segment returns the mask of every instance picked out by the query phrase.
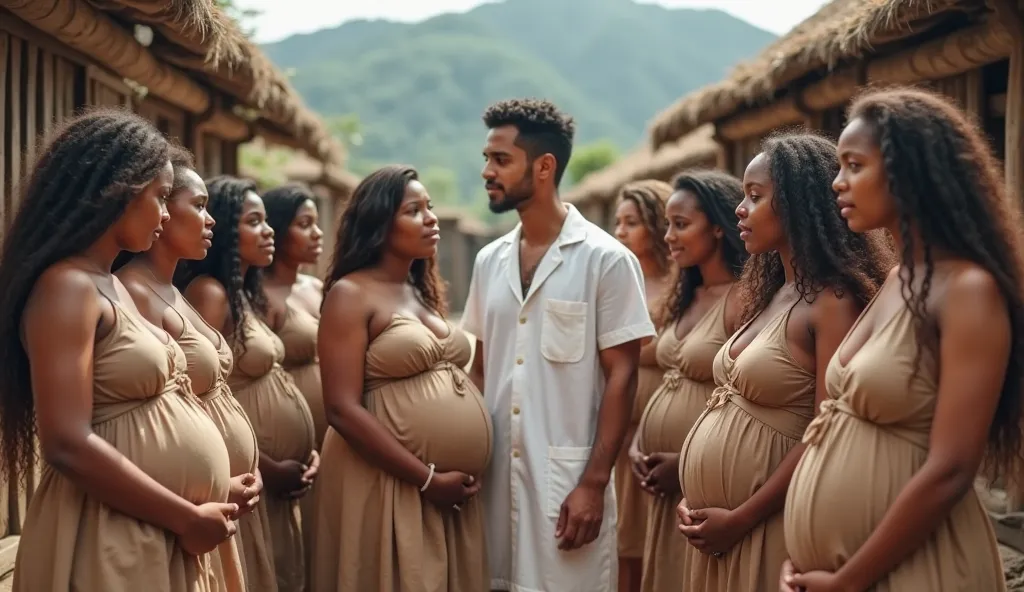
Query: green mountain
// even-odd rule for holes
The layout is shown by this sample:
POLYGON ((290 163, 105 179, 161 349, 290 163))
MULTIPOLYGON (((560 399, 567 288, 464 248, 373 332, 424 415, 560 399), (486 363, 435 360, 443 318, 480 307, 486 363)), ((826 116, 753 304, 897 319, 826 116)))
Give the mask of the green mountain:
POLYGON ((484 203, 480 170, 484 129, 479 118, 488 104, 503 97, 532 96, 548 98, 573 115, 577 123, 577 146, 607 138, 624 152, 639 142, 650 117, 683 94, 724 77, 733 64, 758 52, 775 36, 718 10, 669 9, 627 0, 509 0, 482 5, 464 14, 445 14, 416 24, 359 20, 266 45, 264 50, 278 66, 292 72, 292 82, 311 107, 326 116, 356 115, 362 144, 350 147, 352 168, 362 174, 388 161, 417 165, 435 199, 479 205, 484 203))

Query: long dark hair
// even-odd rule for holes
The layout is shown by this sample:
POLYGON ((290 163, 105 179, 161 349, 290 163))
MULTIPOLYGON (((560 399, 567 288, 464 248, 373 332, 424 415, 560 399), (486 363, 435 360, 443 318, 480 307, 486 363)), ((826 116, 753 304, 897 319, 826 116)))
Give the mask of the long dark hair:
POLYGON ((247 338, 244 329, 247 301, 255 313, 263 316, 266 312, 266 299, 262 287, 262 269, 250 265, 243 277, 241 259, 238 251, 239 233, 239 222, 247 192, 257 192, 256 182, 222 174, 206 181, 209 197, 207 210, 217 223, 211 247, 205 259, 182 261, 175 275, 175 285, 184 292, 189 283, 199 276, 207 275, 217 280, 225 289, 233 325, 230 336, 240 347, 240 351, 244 352, 247 338))
MULTIPOLYGON (((683 172, 672 180, 674 191, 688 191, 696 197, 700 208, 712 225, 722 229, 723 235, 721 244, 722 256, 727 267, 735 278, 739 277, 748 258, 748 254, 740 237, 735 210, 743 198, 742 184, 733 176, 723 172, 706 170, 683 172)), ((678 321, 694 301, 697 290, 704 282, 698 265, 679 270, 674 288, 665 300, 664 315, 667 325, 678 321)))
MULTIPOLYGON (((175 194, 184 188, 187 181, 185 175, 186 171, 194 170, 195 166, 192 153, 186 149, 178 145, 172 143, 170 148, 169 159, 172 165, 174 171, 173 176, 173 182, 171 192, 171 199, 173 200, 175 194)), ((111 270, 115 272, 135 258, 139 254, 129 251, 123 251, 116 257, 111 270)))
MULTIPOLYGON (((812 133, 784 133, 766 138, 761 150, 767 159, 774 189, 772 205, 781 222, 790 247, 797 291, 805 301, 811 302, 817 294, 827 289, 838 295, 849 294, 863 306, 875 295, 895 261, 886 237, 882 232, 858 234, 851 231, 840 214, 832 184, 839 170, 835 143, 812 133)), ((765 309, 786 280, 781 254, 775 251, 752 256, 748 259, 740 283, 744 291, 743 322, 749 320, 765 309)))
POLYGON ((319 200, 307 185, 297 182, 292 182, 266 191, 262 196, 267 213, 268 224, 273 228, 276 252, 275 263, 279 260, 279 256, 284 254, 285 243, 288 238, 288 230, 295 218, 297 211, 307 200, 312 202, 319 208, 319 200))
POLYGON ((83 251, 100 239, 122 216, 127 205, 147 185, 152 182, 169 161, 170 145, 155 127, 143 118, 122 109, 99 108, 89 111, 69 120, 57 129, 39 156, 23 189, 18 212, 4 237, 0 271, 0 430, 2 434, 1 472, 12 482, 26 474, 35 461, 35 410, 30 378, 29 360, 21 340, 22 316, 30 294, 37 280, 46 269, 60 261, 83 251))
MULTIPOLYGON (((333 284, 345 276, 359 270, 372 267, 380 262, 388 243, 395 217, 403 202, 406 188, 410 182, 418 180, 418 173, 414 168, 400 165, 389 165, 375 171, 363 179, 354 191, 342 214, 337 234, 336 245, 323 289, 324 301, 333 284)), ((424 305, 442 315, 447 313, 444 283, 439 274, 435 258, 415 260, 412 264, 408 281, 413 286, 424 305)))
POLYGON ((655 262, 663 272, 669 269, 669 251, 668 246, 664 239, 667 229, 667 222, 665 216, 665 205, 672 191, 672 186, 659 180, 643 180, 627 183, 621 190, 619 196, 619 202, 630 201, 637 207, 643 224, 648 233, 655 262))
MULTIPOLYGON (((1021 457, 1022 377, 1024 373, 1024 264, 1022 260, 1021 215, 1016 200, 1008 196, 998 163, 980 130, 958 109, 943 97, 920 89, 898 88, 869 91, 853 102, 848 119, 862 118, 874 129, 883 159, 890 193, 897 206, 902 243, 900 278, 902 298, 914 317, 920 344, 936 355, 937 341, 928 320, 927 305, 934 272, 933 253, 938 249, 981 266, 994 277, 1008 305, 1012 334, 1010 357, 991 430, 985 468, 992 476, 1015 470, 1021 457), (924 255, 924 269, 919 271, 913 259, 919 237, 924 255), (914 289, 916 274, 924 273, 919 291, 914 289)), ((919 367, 923 350, 919 347, 915 364, 915 373, 919 367)))

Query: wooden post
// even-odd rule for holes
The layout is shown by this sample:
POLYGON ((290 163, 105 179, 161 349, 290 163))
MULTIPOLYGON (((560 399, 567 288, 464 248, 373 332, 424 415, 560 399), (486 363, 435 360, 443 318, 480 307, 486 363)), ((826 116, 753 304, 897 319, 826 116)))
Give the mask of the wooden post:
MULTIPOLYGON (((988 0, 987 4, 995 13, 996 19, 1012 37, 1012 48, 1009 55, 1009 72, 1005 106, 1005 146, 1004 167, 1007 190, 1018 199, 1021 198, 1024 179, 1024 103, 1024 19, 1013 0, 988 0)), ((1024 493, 1021 489, 1020 483, 1006 491, 1009 510, 1015 512, 1024 510, 1024 493)))
MULTIPOLYGON (((1019 199, 1022 194, 1022 183, 1024 183, 1024 20, 1014 4, 1008 0, 990 0, 1000 22, 1014 39, 1009 58, 1009 72, 1006 101, 1005 134, 1005 154, 1004 163, 1005 177, 1008 190, 1019 199)), ((1014 505, 1018 504, 1020 496, 1014 492, 1014 505)))

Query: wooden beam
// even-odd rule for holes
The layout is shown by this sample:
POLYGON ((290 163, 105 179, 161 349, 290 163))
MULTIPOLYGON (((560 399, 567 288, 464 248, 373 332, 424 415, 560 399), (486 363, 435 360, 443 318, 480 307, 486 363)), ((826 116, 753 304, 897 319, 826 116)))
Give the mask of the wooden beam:
POLYGON ((103 13, 95 9, 85 0, 0 0, 0 5, 35 27, 102 64, 120 75, 146 87, 149 91, 170 103, 193 113, 203 113, 211 100, 206 90, 182 72, 160 61, 147 49, 138 43, 131 34, 103 13))
POLYGON ((856 69, 850 68, 828 74, 826 78, 810 84, 800 91, 801 100, 807 109, 820 112, 842 105, 851 99, 856 93, 860 85, 860 74, 856 69))
POLYGON ((209 115, 197 128, 201 132, 216 136, 224 140, 232 142, 242 142, 247 140, 251 136, 249 123, 230 113, 218 109, 209 115))
POLYGON ((868 81, 898 84, 909 84, 927 80, 936 80, 960 74, 1006 58, 1013 50, 1013 39, 1004 27, 994 22, 987 23, 962 30, 895 54, 870 61, 867 67, 868 81))
MULTIPOLYGON (((990 0, 990 5, 995 9, 1000 27, 1013 40, 1009 57, 1009 70, 1005 109, 1005 130, 1004 165, 1005 179, 1008 191, 1019 200, 1022 195, 1022 183, 1024 183, 1024 18, 1015 4, 1009 0, 990 0)), ((1011 493, 1011 498, 1015 506, 1019 507, 1023 500, 1020 490, 1011 493)))
POLYGON ((788 97, 764 107, 742 112, 717 124, 716 129, 717 135, 726 140, 738 140, 744 138, 761 135, 774 129, 790 125, 802 124, 807 116, 799 109, 793 97, 788 97))

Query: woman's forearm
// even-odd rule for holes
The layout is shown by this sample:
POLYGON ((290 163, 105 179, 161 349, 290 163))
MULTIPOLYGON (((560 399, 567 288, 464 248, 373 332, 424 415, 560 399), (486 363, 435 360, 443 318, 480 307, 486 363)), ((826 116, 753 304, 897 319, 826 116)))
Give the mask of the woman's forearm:
POLYGON ((734 511, 747 531, 764 522, 771 517, 784 509, 785 501, 789 486, 796 467, 807 445, 798 442, 786 455, 766 481, 752 496, 738 507, 734 511))
POLYGON ((181 534, 196 514, 196 505, 181 497, 159 483, 126 458, 115 448, 96 434, 90 433, 79 442, 49 447, 55 450, 47 454, 47 460, 52 467, 84 491, 87 495, 120 512, 144 522, 158 526, 176 534, 181 534))
POLYGON ((427 481, 430 471, 421 460, 399 443, 397 439, 371 414, 360 405, 350 405, 341 413, 329 413, 328 422, 345 440, 353 448, 369 462, 395 477, 410 484, 420 487, 427 481))

